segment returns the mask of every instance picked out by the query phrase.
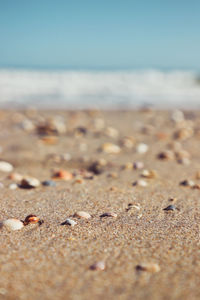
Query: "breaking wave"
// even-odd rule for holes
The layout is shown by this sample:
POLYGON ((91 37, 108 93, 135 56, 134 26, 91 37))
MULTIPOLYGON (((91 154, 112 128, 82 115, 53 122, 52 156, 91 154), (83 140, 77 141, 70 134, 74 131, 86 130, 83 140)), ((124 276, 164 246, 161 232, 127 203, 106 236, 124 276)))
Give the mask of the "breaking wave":
POLYGON ((147 104, 159 108, 168 108, 172 107, 183 108, 200 108, 200 80, 195 72, 183 71, 176 71, 164 72, 156 70, 138 71, 58 71, 18 70, 0 69, 0 107, 20 107, 33 106, 43 108, 55 108, 78 109, 92 108, 111 109, 122 109, 137 108, 147 104))

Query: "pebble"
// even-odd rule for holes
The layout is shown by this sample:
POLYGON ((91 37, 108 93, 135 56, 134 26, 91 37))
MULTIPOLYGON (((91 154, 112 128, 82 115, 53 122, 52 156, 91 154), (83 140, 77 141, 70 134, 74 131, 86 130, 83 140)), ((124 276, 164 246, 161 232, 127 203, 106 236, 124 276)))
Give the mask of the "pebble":
POLYGON ((152 273, 156 273, 160 271, 160 266, 158 264, 154 263, 143 263, 136 266, 136 268, 137 271, 146 271, 152 273))
POLYGON ((56 183, 54 181, 50 180, 45 180, 47 181, 43 181, 42 184, 44 186, 48 186, 55 187, 56 185, 56 183))
POLYGON ((133 169, 133 164, 130 162, 125 163, 123 166, 122 164, 122 169, 125 170, 129 170, 133 169))
POLYGON ((67 217, 66 222, 65 220, 62 224, 61 222, 61 225, 68 225, 73 227, 78 223, 73 220, 68 218, 67 217))
POLYGON ((59 170, 55 172, 52 177, 56 179, 59 179, 67 181, 72 179, 73 178, 73 174, 65 170, 59 170))
POLYGON ((7 229, 12 230, 19 230, 23 228, 24 226, 23 222, 17 219, 11 218, 12 219, 8 219, 4 221, 3 222, 3 227, 4 225, 7 229))
POLYGON ((117 214, 112 212, 106 212, 101 215, 100 216, 101 218, 106 217, 112 217, 116 218, 117 216, 117 214))
POLYGON ((149 148, 149 146, 148 145, 144 143, 141 143, 137 145, 137 152, 141 154, 143 154, 147 152, 149 148))
POLYGON ((133 185, 134 186, 139 186, 144 187, 148 186, 148 183, 146 181, 142 180, 138 180, 134 182, 133 185))
POLYGON ((9 172, 13 171, 14 168, 13 167, 10 163, 4 161, 0 161, 0 171, 5 172, 9 172))
POLYGON ((105 262, 104 261, 101 261, 97 262, 93 264, 90 266, 90 270, 98 270, 103 271, 105 268, 105 262))
POLYGON ((121 149, 118 145, 110 143, 105 143, 101 146, 101 150, 105 153, 112 154, 119 154, 121 151, 121 149))
POLYGON ((91 215, 88 213, 83 211, 79 211, 75 213, 74 216, 75 217, 87 219, 91 218, 91 215))
POLYGON ((176 210, 176 207, 174 205, 170 205, 168 206, 162 210, 168 211, 172 211, 176 210))
POLYGON ((21 181, 20 186, 21 188, 25 188, 29 189, 38 187, 40 185, 40 181, 36 178, 27 176, 28 177, 24 177, 21 181))

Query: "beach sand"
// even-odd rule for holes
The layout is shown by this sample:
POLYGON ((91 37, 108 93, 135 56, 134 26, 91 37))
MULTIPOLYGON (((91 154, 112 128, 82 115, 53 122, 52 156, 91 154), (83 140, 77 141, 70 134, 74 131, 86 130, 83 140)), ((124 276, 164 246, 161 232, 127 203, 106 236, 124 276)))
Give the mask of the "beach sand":
POLYGON ((23 221, 28 214, 34 214, 45 222, 41 224, 29 224, 20 230, 10 231, 3 225, 0 236, 0 299, 114 299, 200 299, 200 244, 199 240, 200 206, 200 178, 196 175, 200 168, 200 112, 186 112, 184 118, 169 111, 156 111, 146 110, 126 112, 76 111, 38 111, 32 109, 24 111, 0 111, 0 132, 1 160, 11 163, 14 167, 13 173, 32 176, 41 181, 50 180, 56 170, 67 170, 74 177, 68 181, 55 179, 56 186, 41 186, 31 189, 24 189, 19 186, 12 190, 9 185, 16 181, 8 178, 9 173, 0 172, 0 181, 2 185, 0 192, 1 213, 0 217, 2 221, 13 217, 23 221), (144 169, 157 172, 155 178, 141 178, 143 169, 132 169, 133 162, 144 162, 144 169), (101 150, 104 143, 111 143, 119 146, 120 152, 115 154, 107 153, 101 150), (90 219, 79 219, 73 216, 76 211, 85 211, 92 215, 90 219), (102 260, 105 264, 105 270, 91 270, 90 265, 102 260), (153 263, 159 266, 157 270, 141 270, 144 263, 153 263), (148 152, 139 154, 138 147, 142 143, 148 145, 148 152), (61 225, 69 217, 78 223, 74 226, 61 225), (99 217, 106 212, 115 212, 117 217, 99 217), (132 184, 141 179, 148 183, 146 187, 132 184), (179 185, 183 180, 192 180, 191 186, 179 185), (162 210, 169 205, 174 205, 176 210, 168 211, 162 210), (94 174, 88 170, 93 170, 95 161, 99 171, 94 174), (167 159, 159 159, 158 155, 163 151, 167 159), (51 119, 51 126, 44 123, 51 119))

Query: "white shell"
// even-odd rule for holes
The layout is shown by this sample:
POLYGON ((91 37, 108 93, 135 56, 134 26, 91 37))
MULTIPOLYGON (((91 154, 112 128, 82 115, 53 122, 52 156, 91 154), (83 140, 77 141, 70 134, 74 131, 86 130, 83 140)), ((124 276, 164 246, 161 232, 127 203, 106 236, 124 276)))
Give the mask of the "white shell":
POLYGON ((134 186, 139 186, 144 187, 148 186, 148 183, 145 181, 141 179, 142 180, 139 180, 133 183, 134 186))
POLYGON ((4 161, 0 161, 0 171, 5 172, 9 172, 13 171, 13 166, 9 163, 4 161))
POLYGON ((91 216, 89 213, 83 211, 79 211, 75 213, 74 216, 80 218, 88 219, 92 217, 91 216))
POLYGON ((21 182, 21 184, 23 187, 27 187, 28 189, 28 187, 32 188, 30 187, 34 188, 39 186, 40 185, 40 181, 37 179, 36 178, 27 176, 28 177, 24 177, 21 182))
POLYGON ((15 183, 13 183, 9 185, 9 189, 14 190, 18 188, 18 185, 15 183))
POLYGON ((8 219, 4 221, 3 222, 3 227, 4 225, 7 229, 12 230, 19 230, 23 228, 24 226, 24 224, 20 220, 12 218, 13 219, 8 219))
POLYGON ((73 220, 68 218, 67 218, 65 222, 63 222, 67 225, 69 225, 73 227, 78 223, 73 220))
POLYGON ((143 154, 147 152, 149 148, 149 146, 148 145, 144 143, 141 143, 137 145, 137 152, 143 154))

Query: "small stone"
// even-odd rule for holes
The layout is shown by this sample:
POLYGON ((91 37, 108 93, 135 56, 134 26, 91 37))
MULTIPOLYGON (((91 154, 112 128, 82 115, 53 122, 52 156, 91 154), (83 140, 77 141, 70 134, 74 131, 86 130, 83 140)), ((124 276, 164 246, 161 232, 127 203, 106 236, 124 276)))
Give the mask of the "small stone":
POLYGON ((148 145, 144 143, 141 143, 137 145, 137 152, 141 154, 143 154, 147 152, 149 148, 149 146, 148 145))
POLYGON ((188 187, 193 187, 195 185, 194 181, 190 180, 183 180, 185 181, 181 181, 180 184, 180 185, 188 187))
POLYGON ((118 145, 110 143, 105 143, 101 146, 101 150, 106 153, 111 154, 117 154, 121 152, 121 149, 118 145))
POLYGON ((9 163, 4 161, 0 161, 0 171, 3 172, 9 172, 13 171, 13 166, 9 163))
POLYGON ((156 273, 160 271, 160 266, 158 264, 154 263, 143 263, 136 266, 136 268, 137 271, 146 271, 152 273, 156 273))
POLYGON ((38 187, 40 185, 40 181, 37 179, 33 177, 25 176, 27 177, 25 177, 21 180, 20 187, 22 188, 29 189, 38 187))
POLYGON ((140 169, 144 168, 144 163, 139 161, 135 161, 137 162, 133 162, 135 163, 133 165, 134 169, 137 169, 135 170, 140 169))
POLYGON ((101 271, 105 269, 105 262, 104 261, 101 261, 97 262, 93 264, 90 266, 90 270, 98 270, 96 271, 100 270, 101 271))
POLYGON ((101 218, 106 217, 112 217, 116 218, 117 216, 117 214, 112 212, 106 212, 101 215, 100 216, 101 218))
POLYGON ((142 180, 138 180, 134 182, 133 185, 134 186, 139 186, 144 187, 148 186, 148 183, 146 181, 142 180))
POLYGON ((31 223, 32 224, 38 223, 40 221, 39 217, 38 217, 35 215, 31 214, 29 215, 25 218, 24 222, 23 222, 25 226, 31 223))
POLYGON ((200 179, 200 171, 197 171, 196 174, 195 178, 196 176, 196 179, 200 179))
POLYGON ((168 211, 172 211, 176 210, 176 207, 174 205, 170 205, 168 206, 162 210, 168 211))
POLYGON ((92 218, 90 217, 92 216, 88 213, 83 211, 79 211, 75 213, 74 216, 75 217, 86 219, 92 218))
POLYGON ((12 190, 14 190, 18 188, 18 185, 15 183, 13 183, 9 185, 9 189, 12 190))
POLYGON ((72 179, 73 178, 73 174, 65 170, 59 170, 55 172, 52 177, 55 179, 58 179, 67 181, 72 179))
POLYGON ((55 187, 56 185, 57 184, 53 181, 51 180, 46 180, 42 182, 43 187, 44 186, 48 186, 55 187))
POLYGON ((62 224, 61 222, 61 225, 68 225, 72 227, 73 227, 78 223, 73 220, 68 218, 67 217, 66 222, 65 220, 62 224))
POLYGON ((3 222, 3 227, 4 225, 7 229, 12 230, 19 230, 23 228, 24 226, 23 222, 17 219, 11 218, 12 219, 8 219, 4 221, 3 222))

